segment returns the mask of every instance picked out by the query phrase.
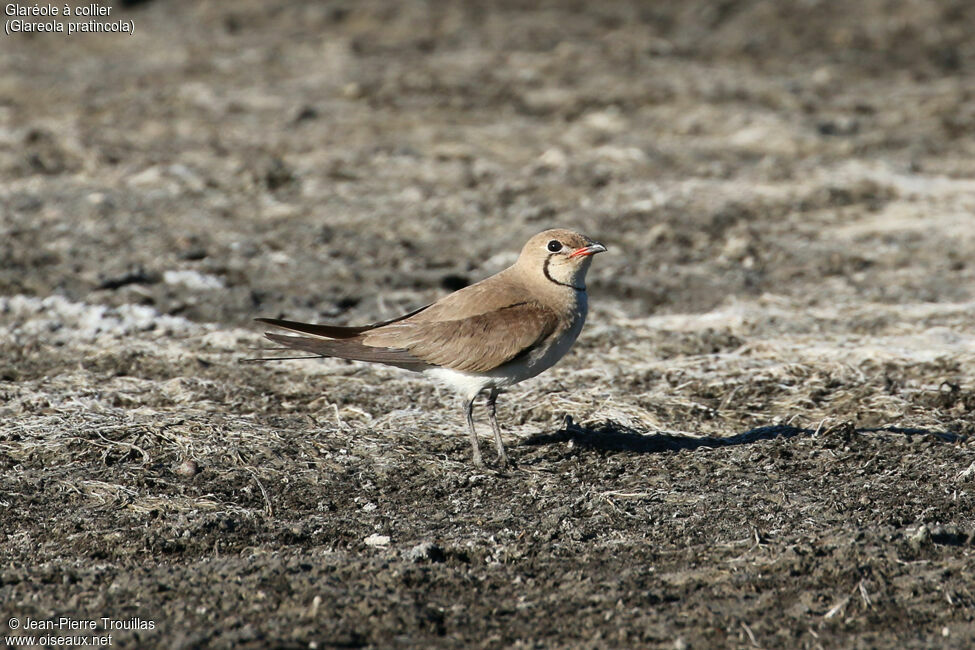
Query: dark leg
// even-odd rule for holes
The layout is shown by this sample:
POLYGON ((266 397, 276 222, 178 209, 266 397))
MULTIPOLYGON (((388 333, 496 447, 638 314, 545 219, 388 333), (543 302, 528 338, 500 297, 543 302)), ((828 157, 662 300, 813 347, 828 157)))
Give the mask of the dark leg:
POLYGON ((478 437, 473 422, 473 409, 475 397, 468 401, 466 409, 466 417, 469 428, 473 450, 473 461, 475 466, 483 469, 484 465, 479 445, 478 437))
POLYGON ((487 404, 489 412, 489 418, 492 426, 499 463, 502 468, 507 468, 508 464, 508 458, 506 454, 496 416, 496 401, 500 391, 497 389, 492 389, 487 399, 487 404))

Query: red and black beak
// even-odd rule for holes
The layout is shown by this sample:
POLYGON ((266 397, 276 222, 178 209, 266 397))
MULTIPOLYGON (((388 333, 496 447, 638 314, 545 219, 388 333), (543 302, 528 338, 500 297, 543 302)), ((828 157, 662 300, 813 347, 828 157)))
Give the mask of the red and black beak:
POLYGON ((597 242, 593 242, 587 246, 582 247, 575 250, 569 255, 570 258, 591 256, 601 252, 606 252, 607 248, 603 245, 597 242))

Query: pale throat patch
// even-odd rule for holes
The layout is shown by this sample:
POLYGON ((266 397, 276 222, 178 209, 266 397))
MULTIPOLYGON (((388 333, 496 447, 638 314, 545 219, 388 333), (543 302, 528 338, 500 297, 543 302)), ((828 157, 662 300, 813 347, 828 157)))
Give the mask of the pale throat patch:
POLYGON ((556 254, 550 254, 545 259, 543 266, 543 273, 546 279, 558 285, 568 287, 583 293, 586 289, 584 282, 586 272, 588 269, 588 261, 577 271, 568 277, 562 278, 558 277, 558 267, 555 268, 556 273, 554 273, 550 263, 556 254))

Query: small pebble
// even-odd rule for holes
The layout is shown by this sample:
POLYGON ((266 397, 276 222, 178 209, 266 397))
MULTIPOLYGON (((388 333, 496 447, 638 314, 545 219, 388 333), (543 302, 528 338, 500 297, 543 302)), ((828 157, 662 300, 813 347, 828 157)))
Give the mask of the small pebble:
POLYGON ((386 535, 372 534, 364 539, 364 543, 369 546, 377 547, 381 547, 388 546, 390 542, 390 537, 386 535))
POLYGON ((443 562, 445 558, 445 554, 443 549, 435 543, 428 541, 424 541, 411 548, 406 554, 407 559, 416 562, 427 560, 434 562, 443 562))
POLYGON ((198 473, 200 468, 195 461, 188 459, 177 466, 175 470, 176 474, 189 478, 194 476, 198 473))

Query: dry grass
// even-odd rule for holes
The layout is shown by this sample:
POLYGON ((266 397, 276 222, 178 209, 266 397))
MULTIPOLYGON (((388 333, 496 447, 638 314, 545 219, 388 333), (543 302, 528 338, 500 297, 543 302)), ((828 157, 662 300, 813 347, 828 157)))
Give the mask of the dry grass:
MULTIPOLYGON (((140 356, 133 376, 110 376, 84 368, 6 386, 0 450, 12 464, 42 461, 56 465, 62 489, 96 506, 121 503, 138 512, 237 508, 224 497, 204 493, 173 499, 184 479, 175 471, 188 460, 228 481, 243 472, 261 495, 254 508, 274 512, 262 481, 292 478, 313 483, 322 467, 366 460, 386 466, 421 450, 430 437, 455 437, 461 449, 466 438, 457 397, 408 373, 329 360, 256 367, 237 363, 261 338, 252 330, 218 330, 174 318, 167 329, 133 333, 101 308, 17 299, 7 311, 8 330, 18 340, 69 312, 93 324, 92 310, 117 326, 94 329, 45 352, 89 365, 89 359, 134 352, 140 356), (200 365, 193 374, 154 380, 151 370, 159 366, 186 368, 187 358, 200 365), (74 466, 117 466, 110 481, 89 479, 74 466), (148 468, 156 468, 155 491, 137 487, 148 468), (281 458, 282 449, 298 456, 281 458)), ((975 303, 943 303, 806 308, 788 299, 766 296, 752 302, 737 299, 709 313, 635 317, 627 314, 622 304, 596 297, 589 325, 575 353, 550 372, 509 392, 500 403, 506 436, 522 440, 563 426, 566 416, 587 428, 611 426, 641 433, 716 438, 735 436, 760 427, 783 426, 819 431, 848 421, 864 427, 971 433, 967 419, 975 360, 975 338, 962 326, 975 316, 975 303), (705 354, 697 351, 712 345, 729 347, 705 354)), ((463 467, 464 454, 451 460, 451 466, 463 467)))

